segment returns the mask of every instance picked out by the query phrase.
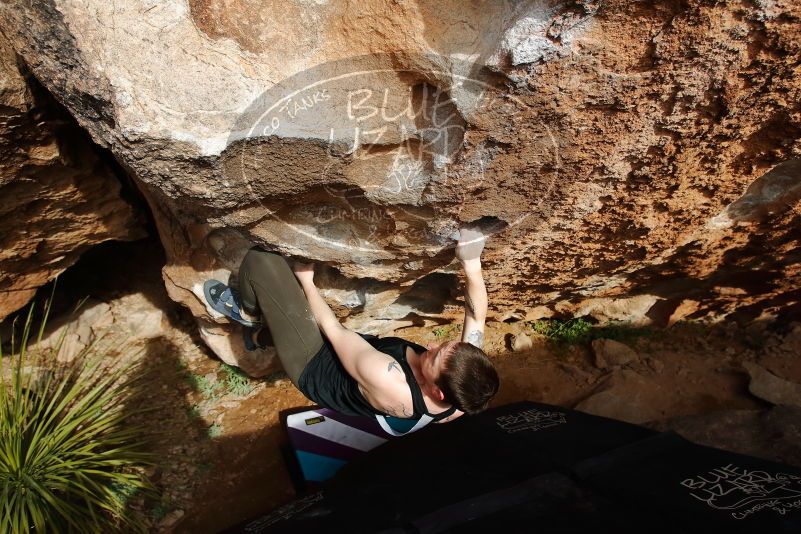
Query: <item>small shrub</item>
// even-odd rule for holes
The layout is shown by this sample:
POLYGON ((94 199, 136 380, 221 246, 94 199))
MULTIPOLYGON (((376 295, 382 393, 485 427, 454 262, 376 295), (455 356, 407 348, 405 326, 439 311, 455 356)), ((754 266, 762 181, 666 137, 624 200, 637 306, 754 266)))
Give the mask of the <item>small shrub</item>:
POLYGON ((542 320, 531 323, 531 326, 535 332, 548 338, 551 342, 562 345, 572 345, 585 342, 590 339, 591 324, 582 318, 577 318, 564 321, 558 320, 542 320))
POLYGON ((535 332, 548 338, 552 343, 561 346, 584 344, 598 338, 612 339, 623 342, 627 342, 642 337, 650 337, 656 334, 654 328, 634 326, 626 323, 610 323, 603 326, 595 326, 581 317, 567 320, 542 320, 528 323, 535 332))
POLYGON ((220 394, 222 386, 219 382, 210 379, 205 376, 190 373, 185 377, 193 389, 201 394, 205 399, 210 400, 216 399, 220 394))
MULTIPOLYGON (((60 363, 53 358, 63 343, 63 335, 50 354, 43 351, 30 351, 28 346, 31 336, 32 308, 24 325, 19 347, 11 337, 11 355, 0 355, 0 508, 0 532, 22 533, 33 532, 86 532, 145 531, 143 523, 130 513, 128 503, 134 495, 147 496, 152 495, 152 488, 143 475, 143 469, 152 464, 152 456, 142 451, 141 437, 144 429, 130 422, 130 417, 138 412, 129 409, 137 399, 144 373, 136 363, 121 363, 113 368, 99 363, 111 361, 94 343, 69 363, 60 363)), ((47 315, 46 311, 37 338, 41 339, 47 315)), ((131 361, 123 354, 115 357, 115 361, 131 361)))
POLYGON ((196 419, 201 419, 201 414, 200 409, 197 405, 193 405, 187 409, 187 416, 191 419, 195 420, 196 419))
POLYGON ((598 339, 600 338, 611 339, 622 342, 630 342, 642 337, 649 338, 654 338, 661 334, 661 331, 657 330, 652 327, 636 326, 627 323, 617 322, 612 322, 600 327, 593 328, 591 335, 592 339, 598 339))
POLYGON ((208 427, 207 432, 209 438, 214 439, 222 435, 223 429, 221 425, 214 423, 208 427))
POLYGON ((163 500, 159 500, 152 508, 150 513, 152 517, 155 522, 159 522, 165 518, 168 513, 170 509, 170 504, 163 500))
POLYGON ((438 340, 444 340, 452 334, 461 332, 462 325, 457 323, 451 324, 436 327, 432 330, 434 337, 438 340))
POLYGON ((225 374, 225 384, 227 392, 236 396, 244 397, 252 392, 253 386, 249 377, 240 369, 223 363, 222 367, 225 374))

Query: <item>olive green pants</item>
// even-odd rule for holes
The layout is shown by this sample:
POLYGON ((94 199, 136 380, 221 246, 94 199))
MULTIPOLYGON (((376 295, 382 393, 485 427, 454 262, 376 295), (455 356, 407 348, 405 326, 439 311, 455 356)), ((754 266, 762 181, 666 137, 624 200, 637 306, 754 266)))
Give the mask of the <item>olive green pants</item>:
POLYGON ((262 316, 270 332, 279 358, 292 383, 297 387, 299 377, 308 363, 317 353, 323 345, 323 339, 317 323, 310 309, 304 292, 285 259, 279 254, 252 248, 245 257, 239 270, 239 289, 244 309, 250 314, 262 316))

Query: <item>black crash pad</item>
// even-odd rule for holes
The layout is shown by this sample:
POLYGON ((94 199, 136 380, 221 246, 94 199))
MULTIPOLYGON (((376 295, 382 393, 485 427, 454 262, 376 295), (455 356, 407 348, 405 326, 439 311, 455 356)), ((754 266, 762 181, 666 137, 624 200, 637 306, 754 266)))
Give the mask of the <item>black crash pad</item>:
POLYGON ((795 468, 692 444, 673 434, 661 434, 635 425, 535 402, 522 402, 499 407, 443 425, 433 425, 420 432, 393 441, 346 465, 321 491, 306 496, 264 516, 231 528, 230 532, 270 533, 343 532, 428 533, 441 532, 612 532, 777 532, 801 532, 801 470, 795 468))

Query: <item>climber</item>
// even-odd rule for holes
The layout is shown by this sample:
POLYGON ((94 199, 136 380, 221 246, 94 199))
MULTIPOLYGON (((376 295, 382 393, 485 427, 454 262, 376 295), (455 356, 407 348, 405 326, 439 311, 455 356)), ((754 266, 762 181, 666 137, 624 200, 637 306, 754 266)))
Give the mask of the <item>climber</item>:
POLYGON ((432 421, 440 423, 453 420, 465 413, 476 413, 485 409, 499 387, 498 374, 482 349, 487 297, 481 269, 480 257, 486 237, 478 230, 466 228, 461 230, 455 253, 466 275, 464 322, 461 341, 450 341, 423 346, 395 337, 379 338, 354 332, 342 326, 315 286, 313 264, 296 263, 293 270, 282 256, 253 247, 245 257, 239 271, 239 296, 222 283, 212 280, 206 283, 206 297, 212 307, 246 326, 246 343, 250 349, 266 346, 270 337, 285 370, 293 384, 312 401, 345 414, 375 417, 386 432, 399 436, 387 423, 386 416, 417 420, 409 432, 417 430, 432 421), (267 327, 258 328, 258 314, 263 316, 267 327))

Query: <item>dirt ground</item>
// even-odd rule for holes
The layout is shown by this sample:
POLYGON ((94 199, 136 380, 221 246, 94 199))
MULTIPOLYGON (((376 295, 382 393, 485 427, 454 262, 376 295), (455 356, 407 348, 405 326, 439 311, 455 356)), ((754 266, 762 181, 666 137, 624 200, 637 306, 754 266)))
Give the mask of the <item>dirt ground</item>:
MULTIPOLYGON (((284 504, 295 496, 279 447, 282 436, 278 415, 281 410, 311 404, 280 374, 268 379, 252 381, 255 389, 244 397, 230 392, 210 396, 191 387, 183 375, 153 398, 162 414, 157 421, 166 434, 159 446, 165 461, 157 480, 164 487, 163 508, 158 510, 162 529, 180 532, 211 532, 284 504), (197 414, 186 415, 195 406, 199 407, 197 414)), ((739 328, 685 324, 664 331, 646 332, 631 343, 642 359, 631 367, 653 382, 664 395, 653 399, 665 419, 726 409, 757 409, 769 406, 748 393, 748 376, 739 368, 743 360, 758 360, 777 375, 801 383, 801 360, 771 349, 770 341, 781 337, 769 332, 752 333, 739 328)), ((525 399, 571 407, 593 392, 606 373, 596 368, 588 346, 553 346, 546 338, 536 337, 532 349, 516 353, 506 350, 506 338, 531 328, 522 323, 489 323, 487 332, 488 348, 501 374, 502 386, 494 404, 498 405, 525 399)), ((153 349, 153 358, 161 364, 159 376, 173 376, 178 360, 186 366, 182 372, 202 376, 224 376, 219 363, 191 344, 187 335, 186 344, 172 345, 160 343, 153 349)), ((397 334, 421 344, 447 338, 441 329, 408 328, 397 334)))
MULTIPOLYGON (((152 308, 162 310, 165 320, 159 333, 141 342, 143 363, 151 372, 144 403, 153 410, 141 419, 149 429, 152 450, 158 455, 158 465, 149 474, 161 493, 160 501, 141 508, 155 532, 210 533, 270 510, 296 497, 281 450, 283 435, 278 416, 282 410, 311 404, 280 372, 264 379, 248 379, 218 361, 198 338, 193 319, 167 297, 156 266, 160 263, 158 247, 141 243, 125 245, 122 254, 148 261, 119 262, 119 249, 113 255, 90 255, 62 278, 56 299, 66 303, 89 290, 94 298, 111 303, 134 294, 141 295, 152 308), (111 279, 96 276, 101 272, 115 272, 111 279), (93 280, 88 288, 81 280, 93 280)), ((748 375, 742 370, 743 361, 755 361, 782 378, 801 383, 801 358, 783 342, 790 325, 756 325, 680 323, 666 329, 619 329, 620 339, 636 351, 638 358, 626 366, 645 381, 647 393, 641 400, 660 420, 727 409, 762 409, 770 406, 748 393, 748 375)), ((535 332, 532 324, 524 322, 489 322, 484 345, 500 372, 501 389, 493 404, 498 405, 525 399, 571 407, 594 393, 614 371, 597 368, 588 340, 573 344, 559 344, 535 332), (532 338, 532 347, 513 353, 510 340, 524 332, 532 338)), ((403 328, 395 334, 421 344, 459 337, 456 327, 403 328)))

